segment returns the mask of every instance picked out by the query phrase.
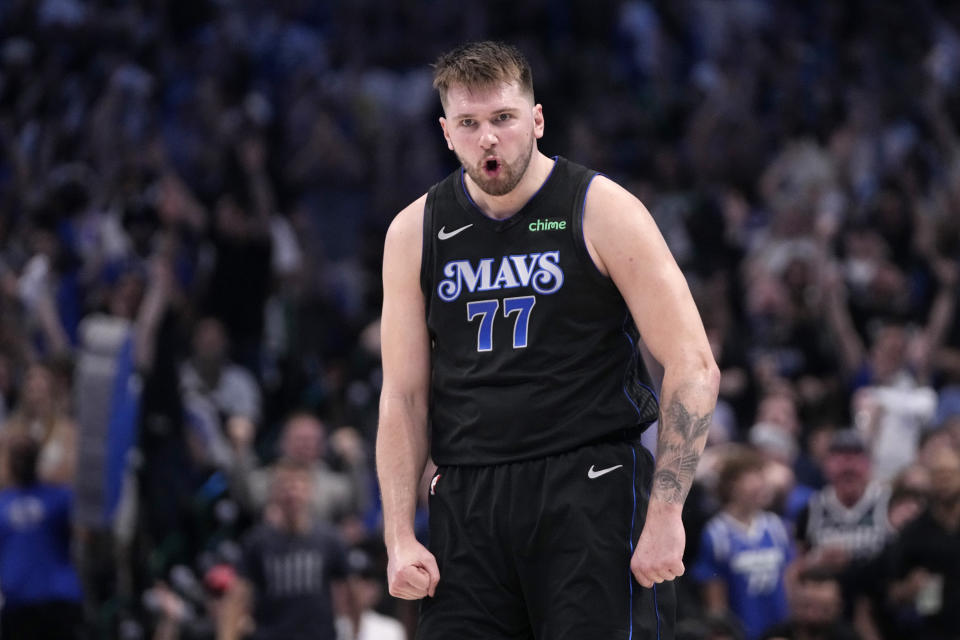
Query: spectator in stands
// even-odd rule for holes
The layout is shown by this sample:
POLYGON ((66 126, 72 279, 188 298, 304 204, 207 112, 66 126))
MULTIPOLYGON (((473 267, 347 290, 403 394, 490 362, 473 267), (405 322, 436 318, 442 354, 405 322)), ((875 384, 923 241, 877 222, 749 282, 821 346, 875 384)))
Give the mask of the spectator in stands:
MULTIPOLYGON (((347 473, 332 470, 326 462, 327 437, 325 424, 311 413, 299 412, 291 415, 286 421, 280 439, 280 457, 275 465, 256 468, 256 457, 252 450, 250 437, 236 424, 231 432, 237 451, 238 465, 232 474, 234 490, 240 503, 257 514, 267 505, 276 470, 285 466, 293 466, 303 469, 310 479, 309 501, 313 518, 323 523, 338 523, 346 516, 360 514, 369 470, 364 451, 355 434, 349 440, 358 444, 351 449, 345 446, 347 473)), ((335 443, 344 438, 331 438, 335 443)))
POLYGON ((960 628, 960 527, 960 453, 955 448, 945 447, 932 454, 928 462, 931 482, 927 510, 904 527, 891 552, 890 582, 887 594, 890 603, 907 607, 914 614, 904 630, 915 637, 927 640, 953 640, 960 628))
POLYGON ((218 319, 232 342, 235 359, 249 369, 256 370, 259 361, 264 319, 263 308, 268 295, 272 272, 271 265, 272 245, 270 231, 270 216, 273 212, 272 194, 266 195, 268 181, 264 172, 265 150, 261 141, 249 140, 239 144, 228 163, 228 180, 237 182, 226 186, 231 190, 217 198, 211 236, 216 255, 207 293, 204 297, 205 312, 218 319), (238 282, 245 283, 242 287, 234 286, 238 282))
POLYGON ((406 640, 406 632, 400 621, 375 611, 384 598, 383 569, 375 566, 370 556, 365 551, 355 548, 348 551, 347 562, 350 573, 346 581, 347 601, 347 612, 337 617, 337 640, 406 640))
POLYGON ((210 402, 220 416, 242 416, 256 423, 260 421, 262 412, 260 392, 256 380, 248 370, 229 361, 229 340, 222 324, 214 318, 204 318, 197 323, 193 336, 191 358, 181 367, 181 388, 187 394, 195 394, 210 402))
MULTIPOLYGON (((80 325, 74 380, 74 405, 77 424, 77 469, 74 521, 78 531, 78 559, 91 628, 105 621, 99 608, 108 601, 117 597, 121 584, 129 584, 130 567, 121 562, 129 549, 136 531, 136 484, 134 480, 136 465, 140 459, 134 452, 138 443, 143 375, 150 371, 156 348, 156 333, 171 293, 170 267, 159 257, 148 265, 132 265, 116 274, 108 283, 107 296, 103 306, 86 315, 80 325)), ((109 633, 112 622, 99 629, 100 633, 109 633)), ((176 493, 168 486, 168 494, 176 493)))
POLYGON ((899 532, 925 510, 931 486, 930 474, 926 466, 919 464, 914 464, 901 470, 891 483, 890 497, 888 509, 888 519, 894 532, 899 532))
POLYGON ((44 194, 47 201, 38 210, 33 212, 30 242, 33 255, 23 267, 18 283, 18 296, 24 312, 25 330, 31 342, 41 356, 56 356, 69 351, 72 342, 76 337, 77 324, 82 310, 77 288, 77 262, 69 248, 65 246, 59 230, 61 223, 53 194, 44 194))
POLYGON ((929 357, 930 334, 939 333, 933 322, 922 331, 914 330, 901 321, 885 321, 873 327, 869 350, 855 329, 846 300, 846 285, 837 273, 828 273, 825 315, 836 338, 849 385, 855 391, 852 407, 856 426, 867 438, 874 463, 874 472, 876 480, 889 481, 901 468, 913 461, 923 431, 934 416, 937 398, 933 389, 926 385, 926 371, 922 370, 929 357), (918 337, 914 333, 926 334, 918 337))
POLYGON ((838 573, 843 570, 853 561, 864 561, 876 555, 881 550, 892 532, 888 516, 889 488, 872 481, 870 457, 862 437, 854 430, 847 429, 836 432, 831 441, 825 467, 828 485, 813 495, 798 517, 796 535, 801 553, 800 561, 804 569, 817 568, 838 573))
POLYGON ((910 633, 900 623, 913 617, 908 606, 900 607, 888 599, 889 572, 897 554, 898 534, 925 510, 930 489, 930 473, 924 465, 914 464, 899 472, 891 484, 888 514, 893 536, 879 554, 869 559, 847 575, 849 598, 853 608, 852 621, 862 640, 879 640, 897 637, 910 633))
POLYGON ((69 489, 44 484, 38 475, 39 446, 29 436, 18 434, 9 438, 5 452, 12 486, 0 492, 0 593, 3 599, 3 607, 0 611, 0 635, 5 640, 67 640, 80 638, 81 610, 81 595, 79 579, 71 561, 70 547, 72 495, 69 489))
POLYGON ((230 588, 217 637, 226 640, 236 640, 247 616, 252 615, 255 630, 251 638, 257 640, 335 640, 334 602, 343 602, 342 588, 347 573, 345 549, 333 530, 314 519, 311 508, 311 477, 308 469, 290 464, 283 464, 274 469, 271 500, 265 511, 262 523, 246 536, 240 573, 243 578, 230 588))
POLYGON ((757 423, 751 427, 748 437, 749 441, 766 460, 765 473, 768 485, 771 489, 773 498, 769 508, 782 516, 786 522, 792 525, 814 491, 811 487, 802 484, 798 481, 794 470, 800 449, 796 437, 775 423, 757 423))
POLYGON ((230 361, 228 337, 220 321, 212 317, 199 320, 194 330, 191 357, 180 366, 180 384, 195 454, 201 466, 228 468, 234 463, 227 436, 227 423, 231 418, 240 417, 255 425, 259 424, 263 412, 260 389, 256 380, 249 370, 230 361))
MULTIPOLYGON (((656 217, 696 296, 724 375, 711 441, 746 439, 750 424, 778 424, 790 431, 790 448, 778 432, 761 442, 768 452, 796 447, 795 483, 820 488, 818 468, 828 456, 825 434, 854 421, 874 454, 873 479, 900 478, 897 469, 928 461, 949 440, 928 428, 960 423, 960 316, 955 312, 960 250, 960 53, 956 2, 921 3, 805 2, 533 2, 507 13, 487 4, 395 2, 108 2, 0 0, 0 422, 14 410, 33 363, 72 349, 76 367, 60 398, 72 386, 79 455, 75 512, 87 532, 137 531, 137 554, 120 554, 111 540, 82 536, 88 567, 110 573, 118 563, 126 579, 105 582, 95 620, 139 619, 138 595, 168 571, 153 562, 185 562, 215 544, 196 520, 197 484, 221 496, 223 468, 232 474, 239 450, 276 441, 285 416, 305 404, 329 417, 330 425, 354 424, 363 439, 341 448, 331 432, 331 470, 366 469, 345 451, 367 451, 375 426, 379 362, 357 362, 356 337, 377 318, 384 215, 416 197, 415 184, 453 169, 443 144, 425 144, 433 93, 424 63, 453 42, 482 37, 514 39, 535 64, 545 101, 592 115, 588 120, 557 112, 557 153, 625 180, 656 217), (259 416, 223 413, 211 402, 180 398, 178 370, 198 321, 209 314, 225 324, 233 359, 263 382, 259 416), (166 271, 179 286, 156 340, 131 337, 134 303, 155 278, 144 273, 168 235, 177 238, 166 271), (843 292, 816 277, 835 262, 843 292), (137 511, 118 509, 120 496, 141 496, 137 511), (117 312, 90 314, 76 333, 78 315, 108 305, 117 312), (136 462, 139 492, 121 480, 136 462), (845 311, 850 324, 838 332, 833 313, 845 311), (289 219, 292 232, 278 230, 278 219, 289 219)), ((692 567, 701 525, 717 510, 709 491, 696 489, 684 517, 692 567)), ((875 613, 901 613, 887 598, 886 554, 873 559, 878 569, 858 582, 876 585, 875 613)), ((890 523, 904 527, 927 497, 893 491, 890 523)), ((790 469, 770 463, 766 470, 785 492, 791 486, 790 469)), ((886 638, 910 637, 909 626, 880 626, 886 638)), ((689 597, 690 620, 700 619, 697 598, 689 597)), ((379 525, 371 508, 366 531, 379 525)))
POLYGON ((69 391, 59 387, 51 369, 47 366, 39 363, 31 366, 26 373, 19 402, 0 432, 0 445, 11 437, 29 436, 39 442, 41 448, 38 463, 38 474, 41 481, 48 484, 72 485, 76 466, 77 444, 76 425, 69 412, 69 391))
POLYGON ((804 571, 798 575, 791 599, 789 619, 766 630, 762 635, 762 640, 859 640, 857 633, 842 618, 844 606, 841 590, 838 580, 830 572, 804 571))
MULTIPOLYGON (((225 629, 231 624, 229 599, 224 597, 235 586, 237 578, 235 568, 227 564, 218 564, 208 569, 202 584, 192 583, 185 593, 164 582, 159 582, 145 592, 143 599, 145 606, 154 617, 154 626, 152 640, 214 640, 217 636, 218 629, 225 629)), ((253 630, 253 620, 244 615, 236 630, 240 637, 247 637, 253 630)))
POLYGON ((747 639, 756 640, 764 629, 785 619, 788 614, 786 575, 788 566, 794 557, 793 545, 782 521, 776 514, 765 510, 772 498, 764 479, 764 459, 752 450, 735 451, 724 461, 718 477, 717 490, 723 505, 721 511, 708 522, 702 537, 698 558, 692 570, 693 577, 702 585, 705 606, 708 614, 720 615, 731 612, 743 622, 747 639))

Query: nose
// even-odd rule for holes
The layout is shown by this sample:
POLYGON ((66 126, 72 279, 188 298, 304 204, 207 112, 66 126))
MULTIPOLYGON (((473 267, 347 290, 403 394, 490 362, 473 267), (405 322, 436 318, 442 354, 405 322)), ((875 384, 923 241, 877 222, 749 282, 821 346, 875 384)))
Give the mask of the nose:
POLYGON ((480 145, 484 150, 488 150, 497 144, 498 140, 495 132, 489 123, 485 123, 481 125, 480 138, 480 145))

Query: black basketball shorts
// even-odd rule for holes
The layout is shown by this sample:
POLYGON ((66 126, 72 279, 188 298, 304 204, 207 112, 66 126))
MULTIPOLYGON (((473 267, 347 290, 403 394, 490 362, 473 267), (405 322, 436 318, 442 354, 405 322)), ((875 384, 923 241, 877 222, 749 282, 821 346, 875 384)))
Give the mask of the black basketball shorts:
POLYGON ((675 585, 666 582, 648 590, 638 585, 630 571, 630 560, 644 522, 653 468, 652 455, 636 440, 593 444, 562 454, 528 461, 481 467, 460 466, 439 468, 432 481, 430 493, 430 549, 436 557, 441 575, 434 597, 422 600, 418 640, 671 640, 675 619, 675 585))

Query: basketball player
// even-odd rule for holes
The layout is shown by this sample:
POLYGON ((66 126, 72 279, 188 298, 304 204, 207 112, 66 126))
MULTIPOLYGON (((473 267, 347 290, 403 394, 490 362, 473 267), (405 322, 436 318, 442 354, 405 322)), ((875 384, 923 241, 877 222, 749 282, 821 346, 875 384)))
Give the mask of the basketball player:
POLYGON ((445 113, 440 122, 445 140, 463 166, 398 214, 386 235, 382 340, 384 377, 376 460, 382 492, 390 593, 399 598, 423 599, 418 634, 422 640, 671 638, 673 623, 673 579, 683 573, 684 531, 680 514, 706 437, 717 395, 718 371, 691 295, 653 220, 640 202, 612 181, 562 158, 549 158, 536 149, 544 130, 543 107, 535 102, 529 64, 514 47, 485 41, 462 46, 438 59, 433 77, 445 113), (430 550, 415 540, 413 529, 417 487, 430 455, 438 466, 430 484, 430 550), (638 333, 665 371, 660 406, 637 352, 638 333), (637 439, 644 428, 660 417, 657 464, 637 439))

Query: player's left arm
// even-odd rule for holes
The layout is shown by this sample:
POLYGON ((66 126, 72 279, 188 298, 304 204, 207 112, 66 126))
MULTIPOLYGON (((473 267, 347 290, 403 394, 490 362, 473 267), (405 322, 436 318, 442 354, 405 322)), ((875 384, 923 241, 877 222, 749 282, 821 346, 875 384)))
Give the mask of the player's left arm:
POLYGON ((602 176, 596 176, 588 192, 584 218, 584 235, 588 250, 599 270, 610 277, 623 296, 645 343, 654 357, 664 368, 656 461, 647 518, 631 563, 632 571, 640 584, 649 587, 658 582, 672 579, 684 572, 682 560, 685 538, 681 515, 682 506, 691 487, 700 455, 705 445, 717 397, 720 376, 698 311, 684 277, 650 214, 639 200, 617 184, 602 176))

